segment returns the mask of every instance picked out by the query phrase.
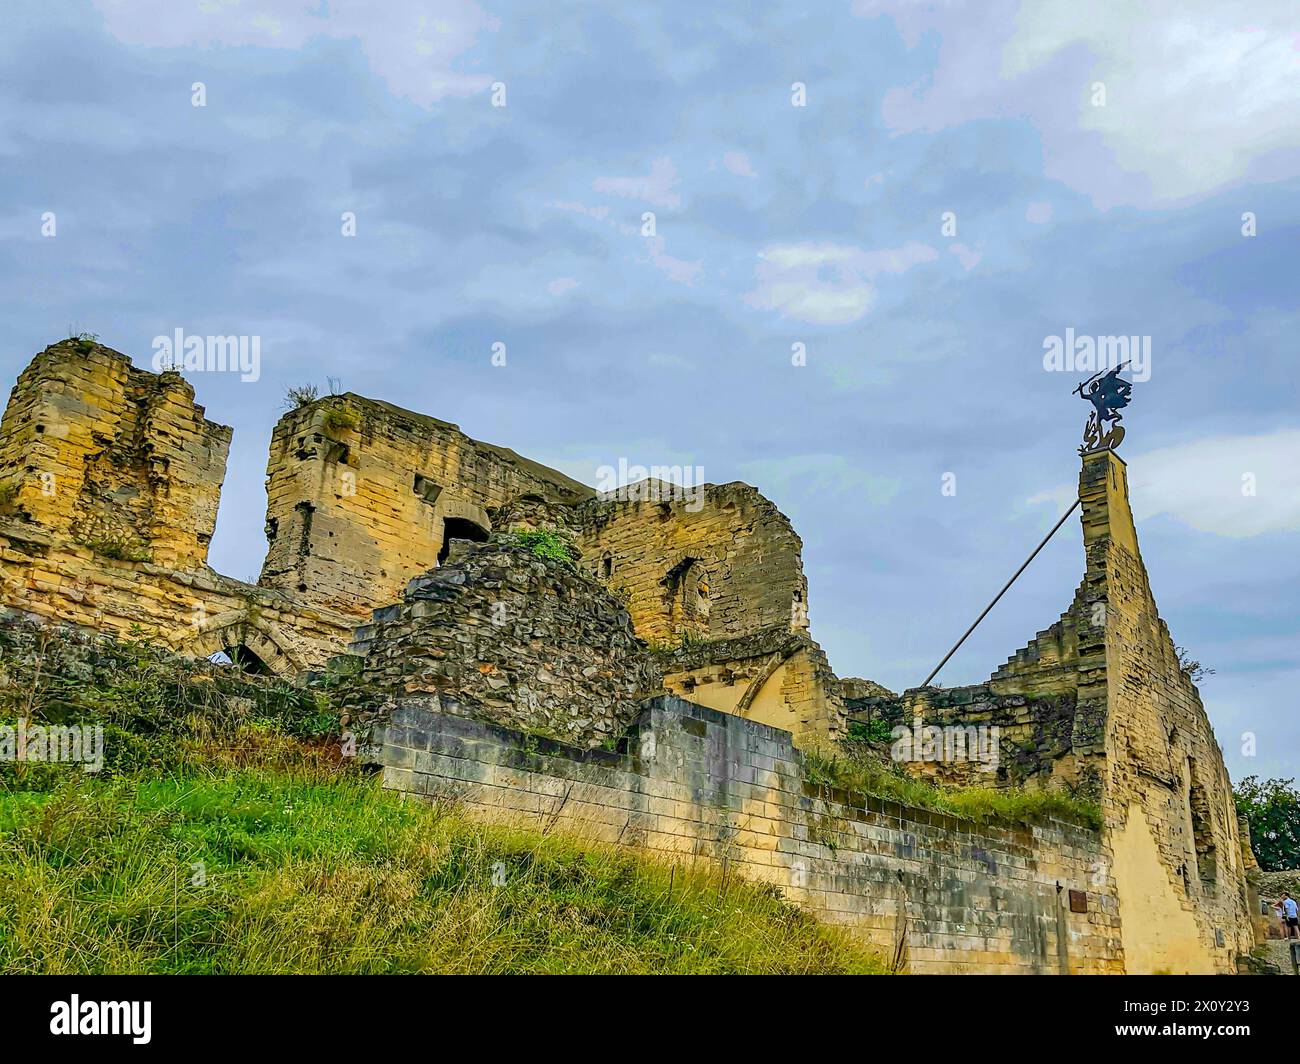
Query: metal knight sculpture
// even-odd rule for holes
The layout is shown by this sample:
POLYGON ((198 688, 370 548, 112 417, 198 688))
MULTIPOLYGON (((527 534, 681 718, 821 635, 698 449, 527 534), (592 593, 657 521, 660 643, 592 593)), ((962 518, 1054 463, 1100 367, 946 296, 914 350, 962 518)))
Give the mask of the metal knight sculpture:
POLYGON ((1096 450, 1116 448, 1125 436, 1125 429, 1118 423, 1123 419, 1118 410, 1129 405, 1132 383, 1119 377, 1120 372, 1129 364, 1125 362, 1108 372, 1099 372, 1076 387, 1074 393, 1093 404, 1094 410, 1089 416, 1085 429, 1083 443, 1079 449, 1081 454, 1096 450))

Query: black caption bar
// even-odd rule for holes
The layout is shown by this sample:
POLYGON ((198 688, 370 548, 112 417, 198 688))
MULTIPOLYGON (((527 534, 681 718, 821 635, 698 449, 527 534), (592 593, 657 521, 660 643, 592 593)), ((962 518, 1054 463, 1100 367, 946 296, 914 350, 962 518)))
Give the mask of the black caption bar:
MULTIPOLYGON (((755 988, 755 977, 663 979, 597 978, 439 977, 53 976, 0 978, 7 1037, 24 1046, 95 1052, 109 1042, 128 1052, 258 1049, 283 1046, 301 1052, 434 1047, 454 1032, 499 1051, 513 1044, 524 1050, 567 1029, 566 1044, 586 1030, 599 1046, 673 1023, 672 1015, 714 1016, 716 1023, 691 1023, 701 1042, 713 1039, 732 1049, 752 1031, 760 1049, 764 1027, 744 1020, 778 988, 755 988)), ((1298 984, 1278 977, 1017 977, 885 976, 865 978, 821 978, 815 986, 786 989, 805 1003, 788 1011, 783 1024, 842 1025, 848 1017, 874 1017, 860 1032, 865 1040, 894 1027, 897 1036, 954 1039, 1013 1023, 1017 1035, 1069 1036, 1071 1046, 1088 1047, 1118 1042, 1186 1045, 1191 1042, 1266 1045, 1288 1037, 1298 984), (816 1019, 807 1008, 809 994, 816 994, 816 1019)))

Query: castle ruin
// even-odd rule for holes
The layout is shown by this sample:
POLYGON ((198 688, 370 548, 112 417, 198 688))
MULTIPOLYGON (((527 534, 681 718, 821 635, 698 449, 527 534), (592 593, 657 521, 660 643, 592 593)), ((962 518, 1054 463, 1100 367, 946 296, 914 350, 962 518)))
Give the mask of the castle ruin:
POLYGON ((917 971, 1230 971, 1253 942, 1250 887, 1227 772, 1207 717, 1155 607, 1129 507, 1126 465, 1109 449, 1084 455, 1080 482, 1086 572, 1068 611, 980 686, 889 693, 868 681, 840 681, 809 632, 800 541, 784 514, 748 484, 707 485, 699 507, 651 492, 612 499, 506 448, 471 439, 452 424, 353 394, 327 396, 285 413, 274 430, 267 470, 267 554, 256 585, 217 574, 207 563, 232 430, 208 420, 183 376, 136 369, 127 356, 91 341, 67 340, 43 350, 19 376, 0 424, 0 594, 8 610, 104 632, 141 637, 190 656, 225 654, 239 667, 291 677, 345 667, 361 697, 385 707, 370 750, 388 786, 420 795, 452 796, 487 814, 552 824, 672 854, 716 857, 891 950, 917 971), (987 827, 807 783, 801 751, 837 742, 851 720, 1001 729, 998 767, 919 760, 908 769, 946 783, 1059 787, 1097 799, 1102 829, 1064 823, 987 827), (559 537, 571 560, 547 560, 526 547, 529 531, 559 537))

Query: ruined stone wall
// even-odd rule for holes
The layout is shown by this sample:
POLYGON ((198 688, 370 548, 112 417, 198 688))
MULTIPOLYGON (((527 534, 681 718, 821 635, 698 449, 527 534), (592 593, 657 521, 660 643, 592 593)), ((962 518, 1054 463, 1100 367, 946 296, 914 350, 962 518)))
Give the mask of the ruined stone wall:
POLYGON ((953 689, 913 689, 899 698, 850 699, 851 720, 879 719, 912 727, 918 715, 926 728, 1000 726, 999 771, 989 775, 974 761, 907 761, 908 772, 946 783, 1057 785, 1100 801, 1125 921, 1125 947, 1130 971, 1231 971, 1252 940, 1251 909, 1230 783, 1220 750, 1194 684, 1182 671, 1167 626, 1159 617, 1140 552, 1128 498, 1125 464, 1109 450, 1085 455, 1079 489, 1087 570, 1069 611, 997 671, 987 684, 953 689))
POLYGON ((1233 971, 1235 957, 1250 950, 1253 934, 1235 807, 1222 755, 1194 684, 1182 671, 1167 627, 1159 616, 1139 550, 1129 502, 1126 464, 1110 451, 1087 455, 1080 481, 1089 580, 1102 594, 1108 698, 1104 732, 1103 812, 1112 848, 1130 970, 1233 971))
POLYGON ((177 373, 155 374, 133 368, 128 357, 94 342, 70 340, 46 348, 19 376, 0 424, 0 480, 4 493, 2 511, 20 521, 93 547, 102 554, 154 562, 174 569, 204 565, 215 522, 232 429, 209 422, 194 401, 194 388, 177 373))
POLYGON ((1116 973, 1124 970, 1118 908, 1105 845, 1094 830, 1052 819, 1032 824, 979 824, 879 799, 816 787, 804 778, 802 754, 792 746, 788 733, 668 696, 648 703, 615 751, 578 749, 439 712, 436 702, 398 704, 390 723, 376 730, 367 757, 382 765, 385 787, 433 799, 457 800, 477 816, 645 848, 667 859, 725 861, 731 873, 779 888, 784 896, 873 944, 908 971, 923 973, 1116 973))
MULTIPOLYGON (((205 565, 232 431, 205 419, 190 385, 179 375, 134 369, 127 356, 91 342, 68 340, 47 349, 22 373, 0 427, 0 525, 4 529, 3 586, 7 603, 40 616, 60 617, 118 633, 136 627, 173 648, 242 646, 218 641, 248 635, 247 651, 276 669, 315 668, 348 644, 350 624, 398 599, 410 580, 434 568, 458 539, 483 540, 494 530, 516 526, 572 528, 585 543, 591 574, 627 599, 639 635, 680 648, 683 640, 728 642, 737 675, 764 682, 744 699, 758 717, 818 735, 834 734, 840 705, 824 655, 806 636, 797 651, 772 664, 763 632, 802 633, 807 624, 798 539, 776 508, 746 484, 707 488, 701 510, 688 500, 661 505, 598 502, 591 489, 502 447, 473 440, 448 423, 351 394, 315 400, 283 416, 275 429, 268 464, 267 554, 257 589, 218 575, 205 565), (755 649, 735 641, 756 636, 755 649)), ((718 693, 719 705, 745 697, 743 689, 718 693)))
POLYGON ((749 484, 704 485, 693 495, 667 485, 640 482, 624 499, 601 497, 577 506, 572 521, 586 568, 626 600, 638 633, 656 649, 666 688, 704 705, 791 731, 801 746, 817 745, 839 737, 844 725, 842 698, 823 650, 808 636, 807 583, 802 570, 801 543, 786 517, 749 484))
POLYGON ((795 744, 805 749, 823 746, 843 736, 846 721, 838 686, 823 649, 804 631, 778 625, 744 636, 659 649, 655 655, 664 674, 664 688, 699 704, 793 733, 795 744))
POLYGON ((151 563, 104 557, 65 538, 54 536, 21 522, 0 520, 0 602, 35 619, 71 624, 112 635, 145 638, 175 652, 203 658, 221 651, 249 652, 269 671, 286 676, 321 667, 348 644, 355 619, 337 612, 306 607, 276 589, 261 588, 225 577, 205 567, 181 572, 151 563))
POLYGON ((845 701, 849 720, 861 722, 880 721, 885 728, 907 727, 907 740, 920 735, 920 743, 934 743, 924 749, 914 742, 906 768, 915 777, 952 786, 1052 786, 1060 784, 1078 795, 1096 798, 1096 787, 1079 785, 1071 760, 1076 705, 1073 689, 1057 694, 994 693, 990 683, 953 688, 925 688, 909 690, 904 696, 855 698, 845 701), (981 737, 968 729, 989 729, 998 728, 996 761, 981 762, 972 751, 981 737), (959 742, 965 743, 966 756, 952 758, 950 748, 959 742))
POLYGON ((906 763, 909 771, 916 776, 951 785, 1062 787, 1080 796, 1096 799, 1100 796, 1108 693, 1103 619, 1104 579, 1090 569, 1066 613, 1006 661, 986 683, 952 688, 912 688, 900 695, 871 695, 848 698, 846 707, 850 720, 865 722, 875 719, 916 730, 916 723, 938 729, 999 727, 998 769, 990 773, 975 761, 918 758, 906 763))
POLYGON ((373 623, 358 628, 352 651, 363 656, 355 697, 362 710, 378 699, 425 694, 438 697, 444 712, 459 714, 583 745, 612 744, 636 714, 640 699, 661 689, 659 675, 644 644, 637 638, 625 608, 598 581, 569 562, 542 557, 507 533, 484 544, 468 544, 441 567, 411 581, 398 604, 375 610, 373 623))
POLYGON ((594 499, 578 508, 579 542, 585 566, 626 597, 638 634, 653 644, 680 645, 684 638, 711 640, 732 638, 770 628, 801 629, 807 628, 807 584, 802 570, 801 542, 786 517, 755 489, 743 483, 702 486, 698 499, 669 498, 665 501, 594 499))
POLYGON ((591 489, 507 449, 473 440, 452 424, 351 394, 326 398, 285 414, 274 429, 267 472, 269 546, 259 583, 288 590, 311 604, 359 614, 396 600, 407 582, 436 565, 449 527, 458 536, 485 538, 493 529, 488 510, 524 493, 573 504, 594 494, 591 489))
POLYGON ((899 697, 894 693, 877 682, 868 679, 856 677, 840 677, 837 683, 839 692, 847 704, 851 700, 861 700, 871 698, 891 699, 899 697))
POLYGON ((112 634, 143 636, 177 652, 203 656, 228 649, 253 654, 268 670, 286 675, 318 667, 347 644, 354 620, 335 611, 310 607, 278 590, 256 587, 216 574, 205 562, 215 522, 232 430, 207 420, 190 384, 176 373, 155 374, 132 367, 128 356, 88 341, 68 340, 45 349, 20 375, 0 424, 0 602, 35 618, 69 623, 112 634))

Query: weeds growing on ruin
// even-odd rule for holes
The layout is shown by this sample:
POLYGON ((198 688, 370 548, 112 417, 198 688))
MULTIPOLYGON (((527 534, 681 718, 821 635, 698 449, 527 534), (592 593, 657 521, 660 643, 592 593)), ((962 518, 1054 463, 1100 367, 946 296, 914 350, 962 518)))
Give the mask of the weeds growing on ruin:
POLYGON ((892 726, 886 721, 878 717, 865 721, 849 721, 848 734, 851 740, 872 743, 888 743, 892 737, 892 726))
POLYGON ((325 413, 323 423, 326 430, 333 433, 357 429, 361 422, 359 414, 348 406, 332 405, 325 413))
MULTIPOLYGON (((249 762, 279 766, 338 761, 337 743, 324 741, 339 732, 339 715, 324 687, 309 689, 276 680, 253 678, 235 669, 197 661, 185 668, 178 659, 143 642, 91 640, 20 627, 0 629, 0 723, 68 724, 103 725, 105 740, 105 777, 139 771, 167 770, 196 761, 249 762)), ((0 762, 0 787, 23 789, 46 787, 67 772, 67 766, 0 762)))
POLYGON ((284 401, 284 405, 291 410, 297 410, 314 403, 319 397, 319 392, 317 386, 310 384, 291 386, 287 389, 284 401))
POLYGON ((570 563, 574 561, 572 549, 562 535, 553 531, 544 529, 522 529, 513 531, 512 534, 520 544, 530 549, 535 556, 570 563))
POLYGON ((968 787, 940 787, 910 776, 899 766, 885 760, 877 753, 857 747, 855 743, 845 743, 834 751, 812 750, 805 753, 805 774, 808 782, 887 799, 969 820, 1015 822, 1030 819, 1055 818, 1082 824, 1095 829, 1101 826, 1101 808, 1095 803, 1060 791, 1018 788, 968 787))

